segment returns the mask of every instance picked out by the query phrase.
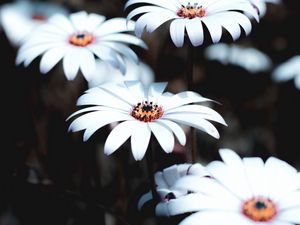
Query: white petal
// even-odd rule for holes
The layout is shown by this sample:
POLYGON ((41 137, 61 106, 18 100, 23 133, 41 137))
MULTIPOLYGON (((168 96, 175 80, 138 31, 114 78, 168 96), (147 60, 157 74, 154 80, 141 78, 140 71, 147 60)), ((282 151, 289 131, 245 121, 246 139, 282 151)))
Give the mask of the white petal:
POLYGON ((156 172, 154 176, 155 178, 155 182, 159 189, 160 188, 168 188, 168 184, 166 182, 162 172, 161 171, 157 171, 159 172, 156 172))
POLYGON ((78 31, 84 31, 86 28, 86 24, 88 16, 87 12, 83 11, 79 11, 81 12, 72 13, 70 16, 70 19, 73 25, 76 29, 78 31))
POLYGON ((131 120, 132 118, 128 115, 122 113, 111 111, 95 111, 97 112, 93 112, 85 114, 79 117, 72 122, 69 127, 69 130, 74 132, 86 129, 84 133, 84 138, 83 136, 84 141, 88 140, 93 133, 102 127, 110 123, 115 122, 126 120, 131 120))
POLYGON ((179 177, 178 167, 177 165, 173 165, 169 167, 164 169, 163 172, 163 177, 164 179, 167 183, 169 187, 173 186, 177 180, 178 180, 180 176, 179 177))
MULTIPOLYGON (((242 13, 234 12, 224 12, 215 15, 215 19, 218 20, 221 25, 229 32, 233 39, 234 40, 238 39, 240 37, 241 31, 239 24, 237 20, 241 14, 242 13)), ((249 22, 251 27, 251 24, 249 20, 247 19, 249 22)))
POLYGON ((222 28, 218 22, 216 20, 215 22, 214 16, 210 16, 208 17, 203 17, 202 20, 203 22, 206 26, 209 32, 213 43, 216 43, 220 41, 222 34, 222 28))
POLYGON ((138 202, 138 210, 142 210, 141 209, 145 203, 149 201, 153 198, 152 193, 150 190, 149 192, 148 192, 141 196, 141 197, 138 202))
POLYGON ((294 80, 295 87, 298 89, 300 89, 300 76, 298 75, 297 75, 294 80))
POLYGON ((185 145, 186 143, 186 137, 184 132, 182 128, 177 124, 176 123, 169 120, 160 119, 160 120, 156 122, 158 123, 162 123, 166 126, 169 127, 170 130, 172 130, 178 140, 181 145, 185 145))
POLYGON ((278 215, 278 219, 283 221, 292 223, 297 224, 299 224, 300 222, 300 208, 298 208, 300 207, 296 208, 285 210, 279 213, 281 214, 278 215))
POLYGON ((95 35, 94 31, 99 25, 105 21, 105 16, 100 15, 92 13, 90 13, 87 18, 85 26, 85 30, 89 32, 93 32, 95 35))
POLYGON ((208 196, 197 193, 193 193, 185 196, 183 196, 177 199, 174 199, 170 200, 169 205, 169 211, 171 215, 176 215, 190 212, 194 212, 204 210, 230 210, 234 212, 239 213, 239 206, 241 205, 231 204, 233 203, 228 204, 228 201, 208 196))
POLYGON ((123 110, 125 113, 130 111, 132 105, 127 102, 128 101, 123 101, 122 99, 117 96, 115 96, 109 92, 99 88, 96 89, 90 92, 88 92, 78 98, 77 103, 77 105, 101 105, 109 107, 116 109, 123 110))
POLYGON ((297 191, 288 193, 285 193, 287 194, 276 203, 278 204, 280 209, 284 210, 289 208, 293 208, 300 207, 300 192, 298 189, 297 191))
POLYGON ((161 96, 167 85, 167 82, 156 82, 152 84, 151 84, 148 91, 148 100, 151 101, 157 101, 157 99, 161 96))
POLYGON ((123 55, 130 60, 135 61, 133 62, 138 63, 139 61, 139 59, 135 52, 126 45, 121 43, 102 42, 101 44, 108 47, 113 49, 114 51, 118 52, 118 53, 123 55))
POLYGON ((46 43, 44 44, 40 44, 35 46, 31 46, 31 47, 26 49, 21 47, 18 52, 16 59, 16 64, 18 65, 24 61, 25 68, 26 67, 37 57, 49 49, 54 48, 60 46, 59 44, 55 43, 46 43))
POLYGON ((219 182, 230 191, 232 192, 232 194, 237 196, 241 199, 246 200, 251 198, 252 197, 252 193, 248 184, 243 177, 239 174, 243 172, 244 168, 242 166, 242 168, 234 167, 232 168, 219 161, 213 161, 207 165, 206 170, 219 182), (236 170, 233 170, 238 168, 240 170, 238 171, 234 171, 236 170))
POLYGON ((190 126, 194 127, 207 133, 215 138, 219 139, 219 133, 215 127, 209 122, 204 119, 203 119, 201 115, 193 114, 189 114, 188 118, 186 115, 187 114, 173 113, 171 114, 167 114, 162 117, 165 119, 167 119, 180 123, 190 126))
POLYGON ((151 135, 151 131, 147 123, 137 121, 137 122, 133 130, 131 138, 131 146, 134 159, 138 161, 139 160, 141 160, 144 156, 148 147, 151 135))
POLYGON ((74 48, 70 48, 68 52, 66 54, 63 60, 63 68, 65 75, 66 76, 68 80, 74 80, 78 72, 80 64, 80 57, 78 49, 74 48))
POLYGON ((69 34, 75 33, 73 32, 75 31, 70 21, 67 17, 61 14, 56 14, 54 15, 48 19, 48 22, 56 26, 63 31, 69 34))
POLYGON ((130 91, 135 97, 136 101, 136 103, 144 101, 146 98, 146 94, 144 88, 144 87, 140 81, 126 81, 124 82, 127 87, 130 91))
POLYGON ((252 191, 254 197, 255 196, 267 196, 268 192, 266 184, 267 181, 265 177, 264 168, 264 163, 262 159, 258 157, 250 157, 248 158, 246 157, 242 159, 245 166, 245 170, 249 185, 252 191))
POLYGON ((131 5, 139 3, 143 3, 144 4, 146 3, 156 5, 162 7, 163 7, 172 11, 176 11, 180 5, 174 1, 168 1, 152 0, 130 0, 126 3, 125 8, 126 8, 131 5))
POLYGON ((168 202, 164 203, 166 202, 160 202, 156 205, 155 210, 155 214, 158 216, 170 216, 170 214, 168 208, 168 202))
POLYGON ((181 92, 175 95, 166 96, 164 92, 164 96, 159 99, 160 102, 159 103, 163 105, 165 111, 169 110, 169 109, 178 107, 186 104, 203 102, 208 101, 212 101, 212 100, 202 97, 202 96, 195 92, 189 91, 183 91, 185 92, 181 92))
POLYGON ((67 49, 65 48, 59 47, 48 50, 41 59, 40 64, 40 69, 41 73, 47 73, 62 59, 67 51, 67 49))
POLYGON ((113 41, 120 42, 128 44, 132 44, 143 48, 146 49, 147 49, 147 46, 144 41, 132 35, 120 33, 115 33, 117 34, 111 34, 100 37, 99 38, 100 41, 113 41))
POLYGON ((238 224, 241 225, 253 225, 253 222, 248 219, 241 214, 237 208, 237 212, 219 211, 220 210, 210 211, 203 211, 196 213, 193 214, 187 217, 181 222, 180 221, 179 225, 196 225, 194 224, 201 225, 221 225, 219 224, 226 225, 238 224))
POLYGON ((124 18, 114 18, 106 21, 97 28, 94 32, 95 35, 100 36, 115 33, 126 32, 135 30, 134 29, 134 22, 132 21, 126 21, 126 19, 124 18))
POLYGON ((163 124, 158 123, 154 122, 149 122, 151 123, 148 123, 154 135, 158 141, 158 142, 163 149, 166 153, 170 153, 173 151, 174 147, 174 137, 172 132, 168 127, 163 124))
POLYGON ((192 19, 186 20, 186 27, 187 33, 191 42, 193 46, 198 46, 202 44, 204 40, 203 28, 201 20, 199 18, 196 18, 192 19))
POLYGON ((81 58, 80 68, 85 78, 89 81, 96 68, 95 59, 93 53, 91 53, 88 49, 82 48, 84 49, 81 49, 79 58, 81 58))
POLYGON ((172 21, 170 25, 170 35, 172 40, 176 47, 182 47, 184 42, 185 26, 185 19, 176 19, 172 21))
POLYGON ((174 186, 174 188, 178 189, 179 190, 188 190, 193 192, 202 193, 220 200, 220 201, 224 201, 231 202, 232 205, 236 206, 240 204, 241 204, 241 202, 238 198, 225 188, 217 181, 211 178, 204 177, 197 175, 187 175, 178 180, 174 186))
POLYGON ((225 125, 227 125, 222 116, 214 110, 208 107, 200 105, 186 105, 171 109, 166 112, 169 113, 187 113, 189 116, 189 113, 199 113, 205 119, 211 120, 222 124, 225 125))
POLYGON ((110 133, 106 140, 104 147, 104 153, 108 155, 112 154, 114 152, 131 136, 132 132, 132 130, 136 122, 137 121, 126 121, 117 125, 110 133))
POLYGON ((288 193, 292 191, 294 191, 300 188, 300 180, 298 176, 297 171, 294 167, 291 166, 287 163, 283 161, 273 157, 269 157, 271 158, 268 158, 265 164, 265 175, 267 180, 266 182, 268 186, 269 197, 275 201, 276 200, 282 197, 288 193), (276 176, 273 175, 276 174, 276 176))

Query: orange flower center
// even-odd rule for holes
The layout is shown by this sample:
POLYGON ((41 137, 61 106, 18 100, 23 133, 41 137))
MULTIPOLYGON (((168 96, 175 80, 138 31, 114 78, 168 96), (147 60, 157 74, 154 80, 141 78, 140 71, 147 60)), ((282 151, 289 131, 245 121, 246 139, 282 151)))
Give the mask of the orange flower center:
POLYGON ((192 5, 189 3, 185 6, 182 5, 182 8, 177 11, 177 15, 180 17, 191 19, 195 18, 196 17, 204 17, 206 15, 206 11, 202 8, 203 7, 197 4, 199 3, 194 3, 194 5, 192 5))
POLYGON ((163 111, 162 107, 157 105, 158 104, 153 104, 153 102, 144 101, 146 102, 139 103, 135 106, 133 108, 131 114, 134 118, 143 122, 152 122, 162 117, 163 113, 163 111))
POLYGON ((95 37, 91 34, 86 32, 82 32, 75 34, 71 35, 69 39, 69 43, 76 46, 84 47, 94 42, 95 41, 95 37))
POLYGON ((39 14, 35 14, 31 16, 32 20, 39 21, 45 21, 47 18, 44 16, 39 14))
POLYGON ((252 220, 256 222, 266 222, 272 220, 277 213, 277 208, 276 206, 270 199, 262 197, 256 197, 258 198, 253 198, 247 201, 243 204, 242 209, 243 214, 252 220))

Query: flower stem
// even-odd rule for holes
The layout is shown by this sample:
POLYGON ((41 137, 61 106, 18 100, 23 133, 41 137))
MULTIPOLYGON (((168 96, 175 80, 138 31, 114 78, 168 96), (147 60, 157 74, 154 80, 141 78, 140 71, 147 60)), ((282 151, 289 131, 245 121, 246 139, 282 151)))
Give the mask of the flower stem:
POLYGON ((158 196, 156 191, 156 187, 154 175, 154 152, 153 139, 151 138, 148 149, 146 155, 146 159, 147 165, 148 175, 150 182, 150 186, 154 202, 155 200, 155 203, 158 199, 158 196))
MULTIPOLYGON (((189 91, 194 91, 193 73, 194 59, 194 49, 193 45, 189 42, 188 41, 187 50, 187 70, 186 75, 187 83, 187 87, 189 91)), ((190 133, 189 137, 191 152, 191 157, 192 163, 195 163, 196 161, 196 148, 197 150, 196 141, 196 129, 192 127, 190 129, 190 133)))

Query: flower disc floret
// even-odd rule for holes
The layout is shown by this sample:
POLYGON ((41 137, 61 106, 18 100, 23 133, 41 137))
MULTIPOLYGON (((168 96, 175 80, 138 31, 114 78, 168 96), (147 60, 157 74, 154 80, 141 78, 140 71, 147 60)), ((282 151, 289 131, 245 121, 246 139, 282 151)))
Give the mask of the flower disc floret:
POLYGON ((202 6, 198 5, 198 3, 194 3, 194 5, 191 5, 190 2, 185 6, 181 6, 183 7, 177 11, 177 15, 180 17, 191 19, 195 18, 196 17, 202 17, 206 15, 206 11, 204 10, 202 6))
POLYGON ((274 217, 277 213, 277 208, 273 201, 267 198, 263 197, 256 197, 250 199, 243 203, 242 208, 242 213, 246 216, 252 220, 256 222, 267 222, 273 219, 274 217))
POLYGON ((74 34, 70 36, 69 41, 70 44, 77 46, 84 47, 94 42, 95 40, 95 38, 93 34, 86 32, 81 32, 74 34))
POLYGON ((134 107, 131 113, 132 116, 136 119, 143 122, 152 122, 162 117, 163 113, 163 109, 162 106, 157 106, 159 105, 152 103, 154 102, 143 101, 145 102, 139 103, 135 106, 134 107))

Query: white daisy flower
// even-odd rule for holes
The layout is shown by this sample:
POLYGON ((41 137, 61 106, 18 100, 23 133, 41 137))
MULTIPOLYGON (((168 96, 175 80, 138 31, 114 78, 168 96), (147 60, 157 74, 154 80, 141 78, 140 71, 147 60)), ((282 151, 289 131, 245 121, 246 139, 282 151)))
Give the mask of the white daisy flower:
POLYGON ((220 149, 220 154, 223 161, 214 161, 208 164, 205 168, 211 175, 214 179, 205 178, 201 178, 194 176, 187 176, 179 180, 174 186, 177 188, 187 189, 194 193, 170 201, 169 206, 170 214, 175 215, 189 212, 193 213, 178 224, 182 225, 195 225, 193 224, 217 225, 221 224, 228 225, 236 224, 243 225, 285 225, 300 224, 300 175, 295 168, 283 161, 273 157, 268 158, 265 163, 260 157, 247 157, 242 159, 233 151, 229 149, 220 149))
POLYGON ((206 26, 214 44, 220 41, 222 34, 222 27, 226 29, 235 41, 241 34, 241 26, 247 35, 251 30, 251 22, 249 18, 240 11, 247 12, 248 15, 252 15, 258 22, 258 16, 256 11, 247 0, 189 0, 191 1, 183 0, 129 0, 125 7, 127 8, 140 3, 148 5, 138 7, 134 9, 128 14, 127 19, 131 19, 136 16, 140 16, 137 20, 135 31, 136 35, 140 38, 145 28, 147 32, 152 32, 165 22, 172 21, 170 24, 170 36, 176 47, 182 47, 184 43, 184 37, 186 32, 193 46, 198 46, 202 44, 204 40, 203 24, 206 26))
POLYGON ((154 80, 155 76, 153 70, 146 64, 140 61, 139 64, 137 64, 130 60, 126 59, 125 58, 126 72, 124 75, 117 69, 109 64, 106 63, 100 60, 96 60, 96 69, 92 75, 91 78, 88 83, 88 87, 90 88, 98 86, 106 82, 120 82, 132 80, 138 80, 142 82, 144 86, 147 86, 151 84, 154 80))
MULTIPOLYGON (((161 216, 169 216, 168 202, 172 199, 177 199, 188 194, 189 194, 188 190, 180 189, 175 188, 174 185, 179 179, 188 175, 192 175, 202 177, 210 175, 205 171, 205 169, 200 163, 192 164, 184 163, 186 164, 173 165, 161 171, 155 173, 155 178, 156 190, 159 196, 161 201, 156 205, 155 211, 156 215, 161 216)), ((138 204, 138 208, 140 211, 144 204, 153 199, 152 192, 150 191, 143 195, 139 200, 138 204)))
POLYGON ((212 60, 216 60, 220 62, 225 65, 231 64, 234 65, 239 66, 251 73, 265 72, 271 69, 273 65, 272 61, 269 56, 265 54, 257 49, 250 47, 243 47, 238 45, 232 44, 230 45, 222 43, 212 45, 208 47, 204 50, 204 54, 207 59, 212 60))
POLYGON ((38 56, 43 55, 40 64, 40 71, 47 74, 62 58, 64 72, 68 80, 73 80, 77 75, 79 67, 86 80, 90 80, 95 70, 95 56, 106 62, 110 63, 117 68, 124 74, 126 71, 125 63, 123 58, 128 58, 137 63, 138 59, 137 55, 126 44, 131 44, 146 48, 145 43, 140 39, 132 35, 123 33, 134 30, 134 21, 127 21, 123 18, 114 18, 106 21, 104 16, 91 13, 90 15, 83 11, 71 14, 68 18, 62 15, 55 15, 48 19, 48 23, 40 26, 36 30, 20 49, 17 56, 16 63, 19 64, 23 62, 26 67, 38 56))
POLYGON ((210 100, 205 98, 194 92, 186 91, 177 94, 163 93, 167 83, 165 82, 151 84, 147 91, 139 81, 126 81, 122 84, 112 83, 107 83, 97 87, 87 90, 86 93, 79 98, 77 104, 81 106, 85 105, 89 107, 80 110, 72 114, 69 118, 82 114, 71 123, 69 129, 74 132, 84 130, 83 141, 88 140, 95 131, 110 123, 123 121, 116 126, 111 132, 106 140, 104 147, 105 154, 109 155, 116 151, 130 136, 131 138, 131 147, 133 155, 136 160, 141 160, 144 156, 148 146, 151 134, 152 132, 165 153, 172 153, 174 146, 174 133, 180 144, 185 146, 186 138, 184 131, 177 123, 179 123, 197 128, 207 133, 216 138, 220 138, 217 130, 208 120, 217 122, 226 125, 224 119, 215 111, 207 107, 196 104, 190 105, 192 103, 198 103, 210 100))
POLYGON ((260 18, 264 16, 266 14, 267 8, 267 3, 278 4, 282 3, 281 2, 281 0, 249 0, 249 1, 257 10, 260 18))
POLYGON ((295 88, 300 89, 300 55, 296 55, 298 56, 294 56, 276 67, 272 73, 272 79, 277 82, 284 82, 289 80, 294 79, 295 88))
POLYGON ((32 32, 37 26, 42 24, 46 22, 48 18, 55 14, 62 14, 67 15, 68 11, 60 5, 54 3, 38 2, 33 2, 24 0, 22 1, 18 1, 11 3, 7 3, 1 6, 0 11, 0 17, 1 25, 8 39, 14 46, 18 47, 30 36, 32 32))

